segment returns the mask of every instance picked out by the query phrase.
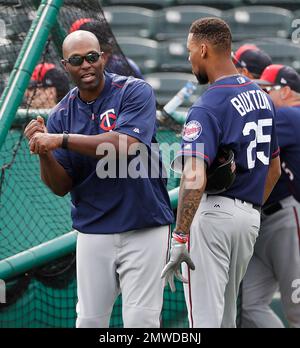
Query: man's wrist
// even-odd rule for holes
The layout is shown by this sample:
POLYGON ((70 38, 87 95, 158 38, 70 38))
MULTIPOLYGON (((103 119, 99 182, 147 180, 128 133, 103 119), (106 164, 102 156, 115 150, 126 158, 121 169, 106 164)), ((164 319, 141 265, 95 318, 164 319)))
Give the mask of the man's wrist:
POLYGON ((185 233, 185 232, 178 230, 174 230, 172 234, 173 239, 180 243, 184 244, 188 242, 189 236, 190 235, 185 233))
POLYGON ((62 149, 68 149, 68 142, 69 134, 66 132, 65 131, 62 135, 61 146, 62 149))

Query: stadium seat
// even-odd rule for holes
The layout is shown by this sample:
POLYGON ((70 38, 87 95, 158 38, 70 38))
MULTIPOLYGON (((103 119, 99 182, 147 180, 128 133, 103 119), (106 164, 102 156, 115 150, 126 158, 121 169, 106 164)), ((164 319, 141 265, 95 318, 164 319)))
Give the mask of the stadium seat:
POLYGON ((300 70, 300 45, 293 43, 287 39, 273 38, 275 39, 255 40, 250 41, 270 55, 274 64, 282 64, 291 66, 299 72, 300 70))
POLYGON ((191 65, 188 59, 188 53, 186 45, 186 39, 182 39, 184 40, 170 41, 160 43, 160 53, 161 61, 160 70, 166 71, 191 72, 191 65))
POLYGON ((152 35, 154 22, 154 11, 152 10, 139 7, 135 6, 111 6, 104 9, 104 14, 108 23, 110 24, 113 32, 116 37, 123 36, 137 36, 149 38, 152 35))
MULTIPOLYGON (((161 72, 159 73, 154 73, 145 75, 145 79, 153 88, 156 94, 157 101, 161 105, 165 105, 169 101, 170 101, 173 96, 175 96, 178 91, 184 86, 187 81, 194 81, 196 84, 196 79, 193 74, 168 72, 161 72)), ((188 107, 192 105, 193 102, 202 94, 205 89, 203 86, 199 86, 192 96, 190 101, 185 101, 182 106, 188 107)))
POLYGON ((6 25, 4 20, 2 19, 0 19, 0 38, 2 39, 6 39, 7 36, 6 31, 6 25))
POLYGON ((224 11, 223 18, 227 21, 231 28, 234 40, 240 40, 253 38, 254 39, 262 37, 278 37, 287 38, 289 35, 293 18, 292 12, 286 9, 269 6, 246 6, 244 7, 240 7, 230 10, 224 11))
POLYGON ((199 18, 206 17, 221 17, 221 11, 214 8, 202 6, 177 6, 166 8, 159 12, 157 16, 156 35, 157 40, 163 40, 177 38, 186 38, 188 34, 189 27, 193 21, 199 18))
POLYGON ((242 5, 243 1, 244 0, 230 0, 226 1, 222 0, 178 0, 175 2, 179 5, 198 5, 216 7, 222 9, 227 9, 235 7, 242 5))
MULTIPOLYGON (((299 19, 300 17, 300 4, 298 7, 298 10, 294 11, 293 14, 294 15, 294 19, 299 19)), ((299 28, 299 25, 298 26, 299 28)))
POLYGON ((106 0, 105 3, 107 5, 124 5, 137 6, 144 7, 152 9, 157 9, 173 5, 175 2, 175 0, 106 0))
MULTIPOLYGON (((3 44, 0 43, 0 71, 4 73, 9 73, 11 72, 13 68, 19 53, 21 49, 21 45, 20 43, 8 44, 3 42, 3 44)), ((8 42, 12 43, 9 41, 8 41, 8 42)))
POLYGON ((292 10, 298 9, 300 6, 300 0, 245 0, 243 1, 245 5, 265 5, 276 6, 292 10))
POLYGON ((20 5, 21 7, 22 3, 20 0, 19 0, 0 0, 0 5, 20 5))
POLYGON ((149 39, 133 37, 119 37, 117 41, 120 47, 126 56, 134 60, 137 64, 143 73, 149 73, 159 69, 160 62, 158 45, 157 41, 149 39))
MULTIPOLYGON (((7 73, 6 75, 5 73, 3 74, 2 75, 0 82, 0 98, 7 84, 9 78, 9 74, 7 73)), ((1 63, 0 61, 0 68, 2 71, 1 63)))
MULTIPOLYGON (((0 6, 0 16, 1 26, 4 30, 6 34, 6 39, 12 39, 13 41, 17 40, 22 36, 24 37, 28 31, 30 27, 32 19, 27 12, 26 14, 23 8, 11 6, 10 7, 6 6, 0 6)), ((32 18, 34 16, 31 14, 32 18)))

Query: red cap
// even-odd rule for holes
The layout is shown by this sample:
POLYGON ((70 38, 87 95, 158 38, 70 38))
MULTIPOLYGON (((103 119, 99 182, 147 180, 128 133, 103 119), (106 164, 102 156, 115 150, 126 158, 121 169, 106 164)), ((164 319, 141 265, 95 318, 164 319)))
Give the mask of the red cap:
POLYGON ((47 72, 52 69, 55 69, 55 65, 50 63, 45 63, 43 64, 38 64, 35 68, 31 77, 31 81, 42 83, 47 72))
POLYGON ((276 81, 276 78, 279 72, 284 66, 285 65, 277 64, 272 64, 265 68, 259 80, 255 81, 260 84, 270 85, 274 85, 276 81))
POLYGON ((247 68, 250 73, 260 76, 263 71, 268 65, 272 64, 271 58, 268 54, 261 50, 255 45, 251 44, 245 44, 240 47, 233 56, 233 61, 237 68, 247 68))
POLYGON ((233 58, 237 60, 238 64, 240 60, 240 59, 243 54, 244 53, 249 50, 259 50, 257 46, 252 44, 246 44, 239 47, 239 48, 235 53, 233 58))
POLYGON ((56 68, 55 64, 47 63, 42 64, 38 64, 35 68, 31 77, 28 87, 30 89, 42 87, 46 88, 51 87, 55 87, 57 92, 57 97, 59 101, 64 95, 66 95, 69 90, 69 82, 67 77, 64 72, 56 68))
POLYGON ((69 33, 71 33, 80 29, 80 28, 83 24, 92 22, 93 20, 90 18, 81 18, 77 20, 71 25, 71 26, 69 30, 69 33))
POLYGON ((298 73, 291 67, 283 65, 277 64, 272 64, 265 69, 261 75, 260 79, 254 81, 260 85, 272 86, 276 85, 283 86, 289 86, 293 90, 300 93, 300 77, 298 73))

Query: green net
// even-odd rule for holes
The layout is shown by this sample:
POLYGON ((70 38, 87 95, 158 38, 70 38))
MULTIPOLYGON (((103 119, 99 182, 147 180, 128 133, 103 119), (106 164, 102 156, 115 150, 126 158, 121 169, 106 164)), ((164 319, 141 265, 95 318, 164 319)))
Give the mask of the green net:
MULTIPOLYGON (((0 313, 0 327, 7 328, 71 328, 75 326, 76 316, 76 289, 75 266, 73 262, 75 256, 71 256, 64 258, 68 265, 68 269, 63 271, 60 275, 45 275, 45 268, 42 272, 38 272, 25 275, 7 284, 9 294, 13 292, 16 296, 9 295, 12 302, 1 308, 0 313), (60 277, 62 279, 60 284, 56 279, 60 277)), ((187 314, 185 304, 183 300, 182 284, 176 283, 177 292, 174 294, 165 290, 162 317, 162 327, 173 327, 183 328, 188 326, 187 314)), ((118 328, 122 327, 122 316, 121 309, 122 301, 120 296, 115 303, 109 327, 118 328)))
MULTIPOLYGON (((60 198, 54 195, 41 181, 39 175, 39 163, 37 158, 29 153, 27 141, 23 137, 22 129, 11 129, 5 143, 0 152, 1 163, 0 194, 0 254, 3 259, 57 237, 71 230, 69 197, 60 198)), ((0 327, 74 327, 76 315, 75 311, 77 298, 76 289, 75 266, 74 258, 67 258, 63 260, 58 260, 38 270, 33 270, 29 273, 7 283, 7 304, 0 306, 0 327)), ((162 318, 162 326, 167 327, 187 327, 187 319, 183 293, 181 284, 177 284, 178 291, 173 295, 166 289, 164 296, 164 304, 162 318)), ((158 134, 158 141, 166 145, 181 139, 174 131, 160 130, 158 134)), ((122 327, 121 304, 121 297, 116 302, 111 319, 111 327, 122 327)), ((178 186, 178 179, 174 178, 168 181, 168 190, 178 186)))
MULTIPOLYGON (((28 147, 28 141, 23 137, 23 133, 22 129, 11 129, 0 152, 0 166, 1 170, 0 179, 0 250, 1 260, 57 237, 71 230, 71 225, 69 195, 62 198, 54 195, 41 181, 39 171, 39 161, 37 156, 30 155, 28 147)), ((181 140, 175 132, 163 130, 158 132, 158 140, 162 145, 162 152, 164 146, 181 140)), ((179 183, 177 178, 171 178, 168 182, 168 190, 177 187, 179 183)), ((165 162, 165 166, 169 166, 169 163, 165 162)))
POLYGON ((37 157, 30 155, 28 148, 28 141, 24 139, 22 130, 12 129, 9 133, 3 146, 0 152, 0 165, 2 169, 0 179, 0 251, 1 259, 8 257, 54 238, 66 232, 71 230, 71 223, 69 203, 68 197, 60 198, 51 193, 49 189, 41 182, 39 172, 39 161, 37 157))

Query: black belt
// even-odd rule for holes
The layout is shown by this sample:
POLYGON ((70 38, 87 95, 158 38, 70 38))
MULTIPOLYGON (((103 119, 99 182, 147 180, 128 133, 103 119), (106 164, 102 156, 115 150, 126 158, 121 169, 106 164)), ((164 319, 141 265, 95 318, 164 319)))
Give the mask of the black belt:
MULTIPOLYGON (((261 206, 252 204, 253 205, 253 209, 257 210, 260 214, 261 212, 261 206)), ((217 195, 211 194, 207 194, 207 197, 212 196, 221 196, 227 198, 229 198, 235 200, 235 198, 227 196, 217 195)), ((245 202, 246 203, 250 203, 242 200, 239 200, 243 203, 245 202)))
POLYGON ((266 215, 271 215, 277 212, 283 208, 281 204, 282 203, 277 202, 277 203, 272 204, 268 206, 265 208, 263 208, 263 213, 266 215))

